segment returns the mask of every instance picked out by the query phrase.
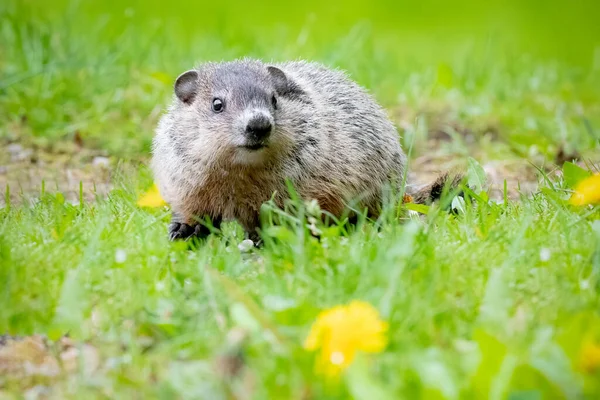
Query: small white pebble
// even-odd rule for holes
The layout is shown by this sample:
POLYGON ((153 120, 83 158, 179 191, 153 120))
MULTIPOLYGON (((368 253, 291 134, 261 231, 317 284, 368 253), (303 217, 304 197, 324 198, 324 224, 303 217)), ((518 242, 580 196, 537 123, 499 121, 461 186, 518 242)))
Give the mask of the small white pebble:
POLYGON ((127 253, 122 249, 117 249, 115 253, 115 262, 119 264, 123 264, 126 261, 127 257, 127 253))
POLYGON ((318 236, 322 234, 322 231, 313 223, 312 222, 309 226, 309 228, 312 234, 316 236, 318 236))
POLYGON ((297 303, 292 299, 283 297, 275 295, 265 295, 263 299, 263 304, 267 309, 275 311, 282 311, 294 307, 297 303))
POLYGON ((253 241, 249 239, 245 239, 238 245, 238 249, 242 252, 248 252, 254 247, 254 243, 253 241))
POLYGON ((331 355, 330 360, 332 364, 337 365, 341 365, 344 361, 344 357, 343 353, 339 352, 333 352, 331 355))
POLYGON ((33 153, 33 150, 29 149, 23 149, 23 150, 17 153, 11 153, 11 159, 14 161, 23 161, 29 159, 33 153))
POLYGON ((542 262, 546 262, 550 260, 551 254, 551 250, 547 248, 542 248, 540 251, 540 259, 542 262))
POLYGON ((37 385, 33 387, 24 392, 23 397, 24 395, 24 399, 29 400, 36 400, 42 398, 46 398, 48 397, 50 393, 50 389, 46 386, 41 385, 37 385))
POLYGON ((529 156, 531 157, 536 156, 539 152, 538 146, 536 145, 531 145, 529 149, 529 156))
POLYGON ((472 352, 477 350, 477 343, 462 339, 458 339, 454 342, 454 346, 459 352, 463 353, 467 353, 472 352))
POLYGON ((91 321, 94 327, 98 328, 100 325, 102 321, 102 318, 100 313, 97 309, 93 309, 91 313, 91 321))
POLYGON ((110 164, 110 159, 106 157, 98 156, 97 156, 93 158, 92 165, 96 167, 101 167, 105 168, 109 166, 110 164))
POLYGON ((587 280, 582 280, 579 282, 579 286, 581 290, 586 290, 590 288, 590 284, 589 280, 585 279, 587 280))
POLYGON ((115 369, 119 366, 120 362, 120 360, 116 357, 109 357, 105 362, 105 367, 107 370, 111 370, 115 369))
POLYGON ((321 211, 318 203, 314 198, 310 201, 305 203, 306 207, 306 209, 309 215, 317 216, 320 215, 321 211))
POLYGON ((20 153, 23 149, 24 148, 20 145, 15 143, 16 144, 11 144, 7 146, 6 145, 6 150, 11 154, 15 154, 20 153))
POLYGON ((215 315, 215 319, 217 323, 218 326, 226 326, 227 322, 225 318, 222 314, 218 313, 220 314, 215 315))

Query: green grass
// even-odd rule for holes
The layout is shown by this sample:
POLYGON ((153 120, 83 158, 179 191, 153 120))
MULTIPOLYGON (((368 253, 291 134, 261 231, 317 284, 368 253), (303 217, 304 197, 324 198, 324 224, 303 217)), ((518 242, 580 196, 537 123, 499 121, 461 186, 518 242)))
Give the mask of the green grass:
MULTIPOLYGON (((73 205, 47 189, 36 204, 9 204, 0 210, 0 334, 27 335, 41 333, 55 340, 67 332, 78 343, 88 342, 98 350, 100 364, 96 371, 27 380, 0 375, 0 396, 17 395, 37 383, 51 387, 55 398, 240 398, 231 393, 247 392, 248 398, 371 398, 462 398, 483 399, 598 398, 600 372, 582 369, 581 350, 590 341, 600 343, 600 213, 598 208, 576 208, 567 204, 571 184, 551 175, 540 176, 539 190, 528 198, 497 203, 487 200, 484 192, 458 217, 433 207, 425 217, 399 222, 391 217, 363 224, 349 234, 326 228, 322 243, 309 236, 306 226, 289 217, 277 228, 266 229, 265 247, 245 254, 237 247, 243 238, 240 227, 233 223, 201 245, 167 242, 168 209, 138 209, 135 199, 152 183, 147 170, 115 169, 115 187, 107 199, 73 205), (329 385, 313 371, 313 356, 301 346, 319 311, 356 299, 372 303, 389 323, 389 344, 385 351, 353 364, 337 385, 329 385), (229 381, 213 367, 243 352, 243 372, 229 381), (241 328, 248 334, 241 344, 231 344, 230 336, 241 328)), ((269 0, 243 12, 241 0, 224 3, 138 2, 112 6, 64 0, 45 4, 11 1, 0 4, 0 143, 16 142, 62 152, 78 132, 86 147, 102 149, 125 162, 147 158, 152 131, 171 94, 172 79, 197 61, 250 55, 270 59, 309 58, 347 69, 356 80, 368 87, 389 110, 406 145, 414 143, 413 156, 429 153, 426 140, 440 130, 452 138, 442 148, 460 160, 475 152, 483 159, 525 158, 550 170, 559 150, 596 159, 600 134, 600 35, 595 2, 506 3, 487 5, 466 1, 451 5, 430 1, 419 7, 411 3, 313 2, 289 6, 269 0)))
POLYGON ((465 0, 454 8, 426 2, 422 9, 407 5, 347 3, 341 16, 335 6, 320 7, 322 2, 310 2, 295 9, 279 9, 270 1, 241 12, 241 4, 232 1, 227 7, 213 4, 207 13, 202 3, 188 5, 153 2, 110 7, 69 2, 67 6, 10 1, 1 5, 0 106, 0 138, 11 140, 26 138, 38 145, 52 149, 79 133, 87 146, 104 148, 116 155, 129 158, 147 153, 155 124, 171 94, 173 78, 199 61, 251 56, 273 59, 309 58, 348 70, 354 79, 370 88, 391 111, 408 108, 425 114, 430 109, 475 131, 477 138, 489 131, 497 132, 520 154, 528 154, 533 143, 544 156, 552 156, 562 144, 579 153, 594 148, 599 137, 600 116, 600 54, 599 45, 600 29, 593 16, 596 9, 592 1, 571 7, 555 1, 552 7, 513 6, 483 8, 465 0), (562 13, 570 18, 561 20, 552 13, 562 13), (563 31, 554 29, 560 21, 563 31))
MULTIPOLYGON (((224 238, 214 236, 198 248, 165 241, 167 212, 139 210, 131 184, 116 188, 107 200, 80 206, 65 204, 61 196, 46 194, 35 207, 17 207, 2 211, 2 304, 0 326, 12 334, 46 333, 53 339, 67 332, 74 338, 96 345, 103 359, 100 370, 91 375, 79 374, 56 382, 55 391, 73 396, 167 397, 218 398, 210 391, 235 387, 210 369, 211 362, 229 350, 223 335, 235 328, 248 329, 248 340, 243 344, 244 362, 256 382, 251 392, 255 398, 295 398, 308 389, 316 398, 341 397, 372 384, 396 398, 433 395, 436 390, 466 398, 499 397, 525 390, 574 398, 575 394, 598 393, 598 376, 579 371, 580 346, 587 336, 600 333, 598 285, 600 229, 592 221, 600 216, 565 206, 562 190, 554 188, 518 204, 499 205, 482 201, 458 218, 432 209, 428 218, 401 224, 385 221, 380 231, 368 223, 349 236, 327 230, 320 244, 300 224, 289 222, 277 229, 267 229, 265 249, 240 253, 241 231, 234 223, 224 228, 224 238), (373 357, 372 370, 352 372, 363 378, 349 380, 335 392, 312 374, 311 356, 300 347, 319 310, 355 299, 374 304, 390 324, 388 350, 373 357), (283 343, 273 343, 272 327, 283 343)), ((9 381, 8 388, 18 388, 18 383, 9 381)))

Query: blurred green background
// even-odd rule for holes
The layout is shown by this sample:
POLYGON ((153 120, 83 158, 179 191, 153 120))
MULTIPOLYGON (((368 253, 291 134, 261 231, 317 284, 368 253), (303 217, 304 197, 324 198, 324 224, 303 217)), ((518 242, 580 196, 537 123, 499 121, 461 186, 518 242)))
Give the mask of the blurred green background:
POLYGON ((470 130, 478 138, 490 132, 504 140, 504 144, 521 156, 538 152, 550 158, 563 147, 571 154, 593 150, 598 142, 600 83, 600 7, 597 1, 424 1, 358 1, 250 2, 238 0, 220 1, 132 1, 112 2, 8 0, 0 4, 0 141, 28 141, 47 149, 62 149, 75 136, 83 138, 86 147, 100 148, 120 157, 137 157, 148 153, 153 128, 170 95, 172 82, 176 75, 201 61, 250 56, 279 60, 300 58, 316 60, 348 70, 352 77, 371 90, 389 110, 407 142, 417 137, 417 145, 440 124, 454 126, 456 131, 470 130), (428 124, 426 129, 416 127, 420 115, 428 124))
MULTIPOLYGON (((528 399, 566 397, 591 398, 600 391, 599 232, 598 209, 568 207, 569 187, 586 172, 565 163, 571 179, 555 179, 556 165, 575 157, 584 162, 600 158, 600 1, 361 1, 249 2, 241 0, 215 1, 154 1, 0 0, 0 195, 0 259, 0 348, 7 334, 41 333, 55 339, 67 331, 74 344, 60 355, 87 344, 99 354, 100 368, 89 375, 86 368, 37 381, 2 376, 10 364, 0 358, 0 399, 6 391, 27 398, 222 398, 211 394, 237 390, 258 398, 325 399, 326 386, 312 371, 312 356, 300 347, 319 311, 357 298, 377 306, 390 325, 388 349, 346 377, 340 392, 328 398, 366 397, 362 393, 389 393, 391 398, 495 398, 528 399), (241 252, 242 228, 234 224, 198 248, 165 240, 169 211, 138 209, 135 199, 152 184, 146 167, 154 128, 169 101, 175 76, 204 60, 230 59, 245 56, 276 60, 305 58, 347 70, 385 105, 407 148, 414 144, 409 171, 426 183, 450 162, 469 163, 471 174, 480 185, 485 175, 499 187, 479 194, 476 205, 453 217, 432 206, 427 215, 407 223, 365 224, 347 237, 336 227, 323 228, 323 242, 313 241, 301 220, 291 216, 289 223, 266 230, 266 248, 247 254, 241 252), (213 366, 239 363, 248 366, 249 388, 213 370, 213 366), (271 340, 278 331, 285 340, 280 347, 271 340), (234 339, 241 332, 249 332, 247 339, 234 339)), ((46 360, 59 358, 59 343, 54 344, 46 360)), ((25 354, 16 354, 18 362, 31 369, 25 354)))

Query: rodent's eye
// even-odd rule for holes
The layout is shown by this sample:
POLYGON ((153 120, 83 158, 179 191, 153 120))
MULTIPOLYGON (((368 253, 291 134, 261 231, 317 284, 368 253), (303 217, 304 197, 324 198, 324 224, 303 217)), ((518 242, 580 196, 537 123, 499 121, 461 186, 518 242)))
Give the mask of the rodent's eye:
POLYGON ((222 100, 218 98, 214 98, 212 104, 212 108, 213 112, 218 113, 222 112, 224 108, 224 104, 222 100))
POLYGON ((272 102, 273 107, 276 109, 277 107, 277 100, 275 96, 276 95, 273 95, 271 100, 272 102))

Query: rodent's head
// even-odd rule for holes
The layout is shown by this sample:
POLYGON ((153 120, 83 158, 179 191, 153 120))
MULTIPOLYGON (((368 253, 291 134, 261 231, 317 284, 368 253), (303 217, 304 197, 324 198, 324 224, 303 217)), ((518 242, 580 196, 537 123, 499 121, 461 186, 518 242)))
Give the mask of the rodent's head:
POLYGON ((172 120, 175 125, 172 130, 177 135, 185 135, 181 139, 186 145, 186 156, 204 160, 209 159, 229 162, 235 164, 261 164, 278 155, 282 147, 289 146, 290 139, 279 123, 282 116, 279 103, 280 97, 300 89, 279 69, 259 62, 247 61, 235 61, 224 63, 211 63, 181 74, 175 82, 174 89, 178 104, 175 112, 182 113, 172 120))

